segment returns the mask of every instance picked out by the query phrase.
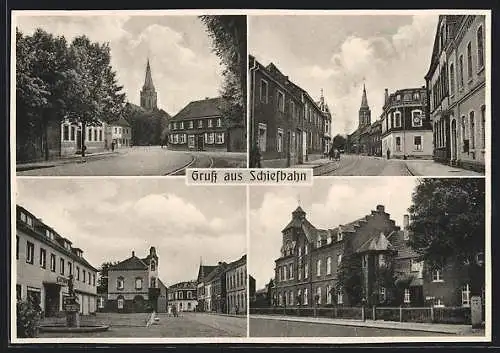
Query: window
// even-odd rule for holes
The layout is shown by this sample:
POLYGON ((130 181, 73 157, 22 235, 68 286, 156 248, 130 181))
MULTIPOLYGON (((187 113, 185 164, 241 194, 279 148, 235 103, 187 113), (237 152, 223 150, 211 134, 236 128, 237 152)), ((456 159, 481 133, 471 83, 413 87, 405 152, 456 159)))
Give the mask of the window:
POLYGON ((19 259, 19 236, 16 236, 16 259, 19 259))
POLYGON ((211 133, 206 133, 205 135, 206 139, 206 143, 209 144, 214 144, 214 134, 213 132, 211 133))
MULTIPOLYGON (((283 280, 287 280, 287 267, 286 264, 283 268, 282 266, 283 280)), ((238 285, 239 283, 239 278, 238 280, 238 285)))
POLYGON ((195 136, 193 135, 189 135, 188 138, 188 147, 193 148, 195 147, 195 136))
POLYGON ((304 248, 304 255, 307 255, 308 253, 308 251, 309 247, 307 243, 304 248))
POLYGON ((224 142, 224 133, 222 132, 217 132, 215 135, 216 141, 215 139, 216 144, 223 144, 224 142))
POLYGON ((467 67, 468 79, 472 79, 472 57, 471 42, 469 42, 467 46, 467 67))
POLYGON ((71 126, 71 141, 75 141, 76 137, 76 128, 73 126, 71 126))
POLYGON ((306 287, 304 290, 304 305, 307 305, 308 303, 308 290, 306 287))
POLYGON ((142 288, 143 281, 142 278, 136 278, 135 281, 135 289, 137 290, 141 290, 142 288))
POLYGON ((86 281, 86 271, 84 270, 82 270, 82 282, 85 283, 86 281))
POLYGON ((397 111, 395 112, 394 113, 395 123, 394 127, 401 127, 401 112, 397 111))
POLYGON ((92 273, 88 272, 88 278, 87 276, 88 280, 88 283, 90 286, 91 282, 91 274, 92 273))
POLYGON ((98 136, 97 129, 92 130, 94 131, 94 141, 98 141, 98 136))
MULTIPOLYGON (((293 264, 289 264, 289 275, 290 279, 293 279, 294 277, 293 264)), ((243 284, 243 279, 242 282, 243 284)))
POLYGON ((289 305, 294 305, 294 300, 293 293, 291 290, 289 293, 289 305))
POLYGON ((401 96, 399 93, 396 97, 396 100, 399 101, 401 100, 401 96))
POLYGON ((184 292, 180 291, 178 293, 178 299, 183 299, 183 293, 184 292))
POLYGON ((123 309, 124 305, 124 300, 123 298, 119 298, 117 301, 117 305, 118 309, 123 309))
POLYGON ((124 289, 124 278, 120 276, 120 277, 117 278, 117 289, 120 290, 124 289))
POLYGON ((338 254, 337 257, 337 265, 339 266, 341 264, 342 260, 342 254, 338 254))
POLYGON ((173 125, 173 130, 177 129, 177 122, 174 122, 173 125))
POLYGON ((180 125, 180 129, 184 129, 184 122, 181 121, 179 124, 180 125))
POLYGON ((396 137, 396 151, 401 152, 401 137, 396 137))
POLYGON ((385 287, 380 287, 379 292, 380 298, 380 302, 382 303, 386 301, 386 291, 385 287))
POLYGON ((485 146, 485 108, 484 104, 481 108, 481 146, 484 150, 485 146))
POLYGON ((469 124, 470 132, 470 145, 473 150, 475 147, 475 122, 474 111, 472 111, 469 113, 469 117, 470 125, 469 124))
MULTIPOLYGON (((422 137, 420 136, 414 136, 414 149, 417 151, 421 151, 423 150, 422 143, 422 137)), ((405 235, 406 237, 406 232, 405 235)))
POLYGON ((327 245, 332 243, 332 237, 334 236, 330 235, 328 236, 327 237, 327 245))
POLYGON ((410 302, 410 290, 409 288, 405 288, 404 291, 404 303, 409 304, 410 302))
POLYGON ((267 131, 267 125, 263 123, 259 123, 258 130, 258 142, 261 153, 266 151, 267 131))
POLYGON ((418 92, 414 92, 413 95, 413 99, 415 100, 419 100, 420 98, 420 93, 418 92))
POLYGON ((470 305, 470 288, 469 284, 465 284, 462 289, 462 306, 467 307, 471 306, 470 305))
POLYGON ((80 280, 80 269, 77 265, 76 270, 76 279, 79 280, 80 280))
POLYGON ((317 273, 316 274, 317 276, 321 276, 321 259, 318 259, 316 263, 316 268, 317 272, 316 270, 317 273))
POLYGON ((337 236, 337 241, 342 241, 343 239, 343 233, 340 231, 338 231, 337 236))
POLYGON ((434 305, 434 307, 445 307, 445 306, 441 299, 439 298, 440 299, 436 299, 434 305))
POLYGON ((321 304, 321 302, 322 292, 321 287, 317 287, 316 292, 317 300, 317 304, 321 304))
POLYGON ((194 128, 194 124, 193 121, 189 121, 188 126, 189 129, 193 129, 194 128))
POLYGON ((331 273, 331 257, 329 257, 331 256, 327 257, 327 275, 330 275, 331 273))
POLYGON ((450 78, 450 88, 451 94, 454 94, 455 90, 455 77, 454 66, 452 62, 450 65, 450 70, 449 68, 450 74, 449 72, 450 78))
POLYGON ((56 270, 56 256, 53 254, 51 254, 50 257, 50 270, 53 272, 57 271, 56 270))
POLYGON ((208 119, 207 121, 208 123, 207 124, 208 128, 214 127, 213 126, 213 124, 212 119, 208 119))
POLYGON ((283 150, 283 129, 279 128, 278 127, 277 136, 277 152, 282 152, 283 150))
POLYGON ((152 288, 156 288, 156 278, 152 277, 151 280, 150 287, 152 288))
POLYGON ((385 257, 384 254, 379 254, 378 258, 379 262, 379 266, 382 267, 386 265, 385 257))
POLYGON ((308 271, 309 273, 308 268, 308 264, 307 262, 304 266, 304 277, 305 279, 308 278, 308 271))
POLYGON ((60 261, 60 274, 63 275, 65 274, 65 262, 63 258, 61 258, 60 261))
POLYGON ((40 248, 40 257, 39 261, 40 263, 40 267, 45 269, 46 267, 46 250, 42 248, 40 248))
POLYGON ((223 126, 222 125, 222 121, 221 118, 217 118, 216 122, 216 126, 219 127, 223 126))
POLYGON ((411 112, 412 118, 412 126, 415 127, 421 127, 422 125, 422 111, 420 110, 414 110, 411 112))
POLYGON ((317 238, 317 248, 321 247, 322 244, 321 235, 318 235, 317 238))
POLYGON ((459 84, 461 88, 462 88, 464 84, 464 80, 463 63, 463 55, 460 55, 459 60, 459 84))
POLYGON ((285 97, 284 93, 278 90, 277 93, 278 101, 277 99, 278 106, 278 110, 281 112, 285 112, 285 97))
POLYGON ((198 128, 203 128, 203 120, 198 120, 198 128))
POLYGON ((72 263, 70 262, 67 263, 68 267, 68 274, 71 275, 72 275, 73 271, 72 270, 72 263))
POLYGON ((63 125, 63 141, 69 141, 69 126, 67 125, 63 125))
POLYGON ((436 269, 432 271, 432 281, 435 282, 443 282, 443 280, 442 276, 441 271, 436 269))
POLYGON ((101 128, 99 131, 99 141, 103 141, 103 137, 102 130, 101 128))
POLYGON ((34 244, 28 241, 27 240, 26 251, 26 262, 30 264, 33 264, 34 262, 34 244))
POLYGON ((260 84, 260 101, 267 104, 268 102, 268 84, 266 80, 261 79, 260 84))
POLYGON ((92 128, 88 128, 87 131, 87 141, 92 141, 92 128))
POLYGON ((483 31, 482 26, 480 26, 477 31, 477 49, 478 65, 478 69, 482 69, 484 66, 484 50, 483 31))
POLYGON ((337 293, 337 304, 343 304, 343 294, 342 290, 338 290, 337 293))

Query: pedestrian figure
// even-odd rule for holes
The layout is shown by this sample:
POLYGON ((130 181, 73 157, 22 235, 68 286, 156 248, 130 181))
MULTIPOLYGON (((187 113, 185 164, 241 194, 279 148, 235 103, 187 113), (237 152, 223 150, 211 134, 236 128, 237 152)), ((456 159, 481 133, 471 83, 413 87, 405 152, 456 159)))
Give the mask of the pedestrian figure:
POLYGON ((251 155, 251 167, 254 168, 261 168, 261 158, 260 149, 257 141, 254 145, 251 155))
POLYGON ((388 148, 386 154, 387 152, 387 159, 390 159, 390 151, 388 148))
POLYGON ((330 149, 328 154, 329 160, 333 160, 334 156, 334 148, 333 145, 330 149))
POLYGON ((235 312, 237 316, 239 312, 239 308, 237 304, 235 307, 235 312))
POLYGON ((115 146, 115 141, 112 141, 111 146, 112 152, 114 152, 115 146))

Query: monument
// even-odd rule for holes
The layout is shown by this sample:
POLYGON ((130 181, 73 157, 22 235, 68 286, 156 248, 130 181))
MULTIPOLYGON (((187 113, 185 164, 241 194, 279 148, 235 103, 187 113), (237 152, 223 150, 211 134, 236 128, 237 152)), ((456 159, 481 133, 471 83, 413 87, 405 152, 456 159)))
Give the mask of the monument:
POLYGON ((77 297, 74 290, 74 280, 73 275, 70 275, 68 282, 68 292, 69 296, 64 298, 63 305, 63 309, 66 314, 66 319, 67 327, 80 327, 80 317, 79 313, 80 309, 80 305, 77 297))

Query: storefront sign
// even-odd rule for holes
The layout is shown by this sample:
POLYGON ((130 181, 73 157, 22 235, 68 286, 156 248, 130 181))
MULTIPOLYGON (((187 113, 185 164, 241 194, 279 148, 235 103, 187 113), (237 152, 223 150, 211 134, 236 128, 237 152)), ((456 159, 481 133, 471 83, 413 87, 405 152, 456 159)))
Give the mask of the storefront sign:
POLYGON ((64 311, 71 312, 78 312, 80 308, 79 309, 79 304, 75 303, 73 304, 65 305, 64 307, 64 311))
POLYGON ((56 279, 56 283, 59 285, 63 286, 67 286, 68 282, 68 280, 64 277, 58 276, 56 279))

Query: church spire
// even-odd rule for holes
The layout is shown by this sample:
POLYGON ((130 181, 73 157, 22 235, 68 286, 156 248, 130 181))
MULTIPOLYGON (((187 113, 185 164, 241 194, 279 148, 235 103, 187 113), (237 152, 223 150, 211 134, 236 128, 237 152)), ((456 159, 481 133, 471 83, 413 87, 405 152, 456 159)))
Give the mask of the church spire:
POLYGON ((150 65, 149 58, 147 60, 146 72, 145 76, 145 80, 143 88, 143 90, 155 90, 152 78, 150 65))
POLYGON ((148 56, 147 62, 145 78, 144 84, 140 93, 140 104, 143 109, 150 110, 157 110, 157 94, 153 83, 150 64, 148 56))
POLYGON ((365 84, 363 84, 363 91, 361 105, 360 109, 365 108, 369 108, 367 100, 367 98, 365 84))

